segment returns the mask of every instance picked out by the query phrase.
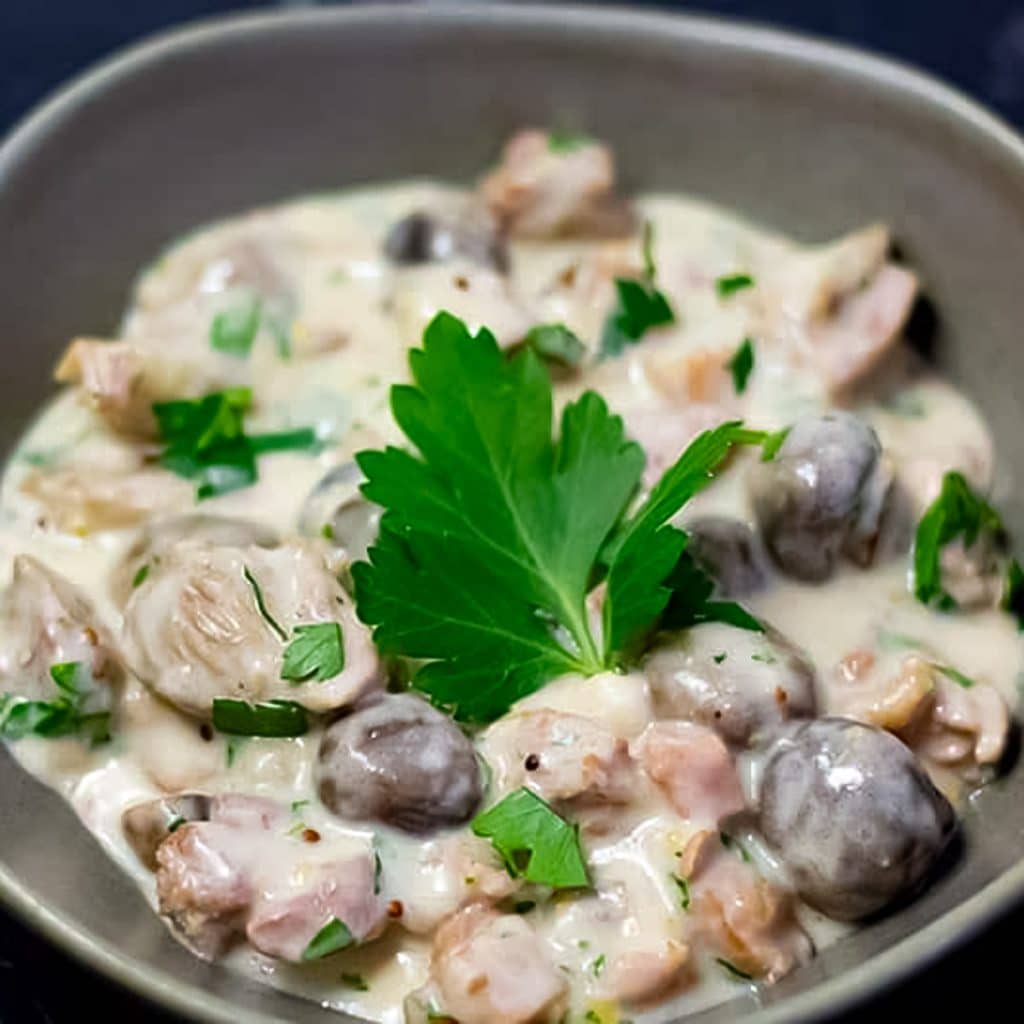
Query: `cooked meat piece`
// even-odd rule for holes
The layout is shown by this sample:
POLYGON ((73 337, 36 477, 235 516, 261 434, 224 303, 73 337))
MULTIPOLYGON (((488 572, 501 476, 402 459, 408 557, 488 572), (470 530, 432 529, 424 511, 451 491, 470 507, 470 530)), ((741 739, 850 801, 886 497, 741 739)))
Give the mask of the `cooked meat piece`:
POLYGON ((577 804, 626 804, 636 794, 637 780, 636 766, 630 756, 627 742, 617 736, 604 724, 593 718, 550 710, 538 710, 512 714, 494 723, 482 739, 481 752, 494 773, 494 784, 498 792, 507 792, 524 785, 549 802, 573 802, 577 804))
POLYGON ((538 938, 522 916, 496 914, 477 905, 461 911, 439 928, 434 939, 431 974, 439 992, 442 1011, 462 1024, 520 1024, 557 1018, 567 986, 564 979, 549 960, 538 938))
POLYGON ((689 722, 653 722, 634 745, 634 751, 648 776, 663 789, 678 813, 692 822, 717 827, 723 820, 744 809, 745 800, 732 756, 719 735, 709 728, 689 722))

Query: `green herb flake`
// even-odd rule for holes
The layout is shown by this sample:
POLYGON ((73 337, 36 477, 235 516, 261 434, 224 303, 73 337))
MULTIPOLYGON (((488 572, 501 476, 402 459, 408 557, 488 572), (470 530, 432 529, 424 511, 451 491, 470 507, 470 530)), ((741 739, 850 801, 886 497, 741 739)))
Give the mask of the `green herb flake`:
POLYGON ((937 663, 931 662, 930 667, 963 688, 968 689, 976 685, 976 681, 970 677, 956 669, 950 666, 937 663))
POLYGON ((592 961, 589 967, 590 972, 596 977, 600 977, 606 964, 606 957, 604 954, 600 954, 596 959, 592 961))
POLYGON ((212 707, 212 719, 214 727, 220 732, 231 735, 282 738, 300 736, 307 732, 309 726, 307 712, 301 705, 290 701, 274 700, 258 703, 250 703, 242 700, 227 698, 215 698, 212 707))
POLYGON ((258 612, 270 628, 284 644, 288 642, 288 634, 271 614, 266 604, 262 589, 250 569, 246 565, 243 569, 243 575, 253 592, 256 605, 258 612))
POLYGON ((319 443, 313 430, 306 428, 278 433, 246 435, 243 425, 244 415, 251 406, 252 394, 248 388, 231 388, 196 399, 186 399, 155 403, 152 407, 164 447, 160 457, 161 465, 178 475, 197 482, 196 498, 200 501, 251 485, 258 477, 256 460, 258 455, 272 451, 295 450, 315 450, 319 443))
POLYGON ((490 839, 511 876, 557 889, 586 887, 590 884, 579 840, 578 829, 556 814, 546 802, 524 787, 514 791, 472 821, 471 828, 475 835, 490 839))
POLYGON ((341 626, 335 622, 295 625, 292 640, 285 649, 282 662, 281 678, 297 684, 312 679, 322 682, 335 677, 343 670, 345 661, 341 626))
POLYGON ((753 981, 753 975, 746 972, 724 958, 716 957, 716 961, 725 971, 728 975, 734 979, 747 982, 753 981))
POLYGON ((343 921, 335 917, 329 920, 317 933, 306 947, 302 954, 302 961, 310 961, 317 960, 349 947, 354 944, 354 939, 349 929, 343 921))
POLYGON ((779 430, 768 434, 762 445, 761 462, 767 462, 773 461, 789 434, 792 428, 791 426, 787 426, 779 430))
MULTIPOLYGON (((669 592, 669 598, 661 622, 664 628, 677 630, 708 622, 718 622, 748 631, 761 633, 765 632, 763 624, 735 601, 713 600, 714 584, 710 577, 697 563, 689 551, 684 549, 663 584, 669 592)), ((727 657, 724 651, 712 659, 720 665, 727 657)))
POLYGON ((186 819, 180 815, 172 818, 167 824, 167 830, 169 834, 178 830, 182 825, 186 824, 186 819))
POLYGON ((674 323, 676 317, 666 297, 655 285, 656 269, 653 257, 653 227, 649 221, 643 225, 642 250, 644 269, 640 280, 629 278, 615 278, 617 301, 606 321, 602 332, 601 352, 604 357, 619 355, 627 346, 640 341, 649 329, 674 323))
POLYGON ((340 978, 344 984, 355 991, 361 992, 365 992, 369 991, 370 986, 362 975, 353 973, 343 973, 340 978))
POLYGON ((226 759, 226 766, 230 769, 234 764, 237 759, 247 740, 245 736, 228 735, 226 743, 225 757, 226 759))
POLYGON ((946 611, 956 607, 956 602, 942 587, 941 550, 952 541, 962 537, 964 547, 969 547, 984 533, 999 535, 1003 528, 1000 516, 990 504, 972 490, 962 473, 951 471, 944 476, 940 494, 925 512, 918 524, 915 536, 913 558, 913 590, 918 600, 925 604, 934 604, 946 611))
MULTIPOLYGON (((531 349, 507 360, 488 331, 472 335, 460 321, 442 312, 427 327, 423 348, 409 353, 413 384, 391 388, 391 412, 413 447, 361 452, 355 457, 365 477, 364 496, 385 509, 369 559, 352 567, 358 612, 383 656, 420 661, 411 684, 462 721, 485 722, 503 715, 514 702, 565 672, 591 675, 626 664, 676 593, 669 578, 687 540, 670 522, 687 501, 712 481, 737 446, 762 444, 766 435, 732 421, 697 437, 631 516, 625 513, 641 481, 644 457, 599 395, 589 391, 563 409, 559 439, 552 440, 552 388, 549 375, 531 349), (607 582, 603 629, 596 637, 587 615, 587 594, 603 576, 607 582)), ((710 602, 710 582, 698 610, 702 616, 761 630, 755 619, 732 602, 710 602)))
POLYGON ((753 287, 755 283, 754 279, 749 273, 735 273, 718 277, 715 282, 715 287, 717 294, 720 298, 730 297, 740 291, 753 287))
POLYGON ((721 652, 713 656, 713 661, 717 664, 722 664, 726 660, 727 656, 727 652, 721 652))
POLYGON ((719 835, 722 846, 737 853, 743 861, 749 864, 753 863, 753 859, 745 847, 739 840, 723 831, 720 831, 719 835))
POLYGON ((291 814, 296 814, 311 803, 309 799, 301 799, 300 800, 292 801, 290 805, 291 814))
POLYGON ((110 741, 110 715, 108 711, 86 712, 83 707, 94 688, 90 675, 84 665, 78 661, 53 664, 48 671, 60 695, 52 701, 28 699, 15 694, 0 694, 0 736, 13 741, 32 735, 47 739, 75 736, 94 747, 110 741))
POLYGON ((670 878, 677 888, 679 893, 680 906, 684 911, 688 911, 691 905, 691 897, 688 880, 671 873, 670 878))
POLYGON ((523 344, 530 347, 545 362, 566 369, 573 369, 579 366, 585 354, 585 347, 578 337, 567 327, 559 322, 534 326, 524 337, 523 344))
POLYGON ((751 660, 765 664, 775 664, 777 660, 771 653, 765 652, 756 652, 751 655, 751 660))
POLYGON ((249 355, 260 324, 261 314, 261 304, 255 296, 246 296, 216 315, 212 320, 209 339, 211 347, 227 354, 243 358, 249 355))
POLYGON ((1024 630, 1024 571, 1016 558, 1011 558, 1008 567, 1002 607, 1017 619, 1019 629, 1024 630))
POLYGON ((134 573, 131 583, 132 589, 137 589, 145 581, 149 574, 150 570, 150 566, 148 563, 143 565, 134 573))
POLYGON ((528 913, 537 907, 536 901, 530 900, 522 900, 514 903, 513 908, 514 913, 521 915, 528 913))
MULTIPOLYGON (((755 364, 755 358, 753 341, 750 337, 746 337, 727 364, 732 376, 735 392, 740 395, 745 392, 749 378, 755 364)), ((764 450, 762 447, 762 458, 764 450)))
POLYGON ((324 523, 320 530, 321 537, 329 541, 333 541, 335 537, 335 533, 332 524, 328 523, 324 523))
POLYGON ((584 134, 559 128, 548 131, 548 147, 551 152, 561 154, 573 152, 593 143, 593 139, 584 134))

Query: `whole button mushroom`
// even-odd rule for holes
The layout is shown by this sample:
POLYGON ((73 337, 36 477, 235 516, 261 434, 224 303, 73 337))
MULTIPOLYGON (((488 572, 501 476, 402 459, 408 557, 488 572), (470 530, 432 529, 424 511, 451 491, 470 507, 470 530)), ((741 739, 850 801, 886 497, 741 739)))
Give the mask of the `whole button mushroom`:
POLYGON ((761 831, 787 867, 798 892, 812 906, 835 919, 852 921, 868 917, 917 889, 948 844, 956 828, 955 812, 905 745, 885 730, 849 719, 829 717, 801 724, 777 739, 764 755, 760 785, 759 814, 761 831))
POLYGON ((389 695, 331 724, 323 735, 318 756, 317 777, 321 800, 335 814, 347 820, 378 821, 417 835, 466 822, 476 810, 482 796, 480 772, 473 746, 452 720, 421 699, 410 694, 389 695))
POLYGON ((658 717, 692 721, 713 729, 730 744, 741 748, 792 719, 811 717, 816 713, 815 676, 812 666, 786 638, 770 627, 763 633, 718 623, 705 623, 680 632, 655 648, 643 666, 658 717))
POLYGON ((769 553, 784 573, 813 583, 825 580, 833 571, 842 554, 863 565, 871 559, 891 478, 883 463, 881 445, 872 427, 848 412, 831 412, 796 422, 772 461, 757 463, 749 479, 754 511, 769 553))
POLYGON ((493 224, 483 213, 460 211, 448 212, 419 210, 394 223, 384 242, 385 255, 394 263, 400 265, 413 265, 462 258, 504 272, 508 269, 508 258, 504 243, 493 224))

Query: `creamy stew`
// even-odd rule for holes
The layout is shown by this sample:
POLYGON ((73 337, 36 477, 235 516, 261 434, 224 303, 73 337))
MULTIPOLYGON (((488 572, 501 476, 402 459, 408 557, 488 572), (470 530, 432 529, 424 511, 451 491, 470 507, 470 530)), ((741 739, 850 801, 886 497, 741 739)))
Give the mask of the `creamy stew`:
POLYGON ((117 338, 74 338, 55 371, 65 386, 21 440, 3 479, 0 555, 7 578, 0 614, 0 724, 19 762, 61 792, 184 944, 279 986, 378 1022, 508 1024, 666 1019, 778 980, 862 921, 906 899, 940 875, 966 796, 998 773, 1016 700, 1022 579, 998 517, 991 436, 973 405, 920 359, 905 338, 920 282, 893 257, 889 229, 876 223, 820 245, 800 245, 685 195, 621 196, 608 148, 588 138, 526 130, 472 190, 414 181, 305 198, 231 218, 176 243, 141 275, 117 338))

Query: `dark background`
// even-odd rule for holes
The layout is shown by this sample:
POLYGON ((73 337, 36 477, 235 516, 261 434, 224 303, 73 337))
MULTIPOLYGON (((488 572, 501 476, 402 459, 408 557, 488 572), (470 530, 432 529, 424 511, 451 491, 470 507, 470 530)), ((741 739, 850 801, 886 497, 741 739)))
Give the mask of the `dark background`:
MULTIPOLYGON (((1024 129, 1024 2, 1005 0, 707 0, 703 2, 647 4, 742 17, 798 29, 879 51, 918 65, 955 84, 993 108, 1017 126, 1024 129)), ((0 134, 57 85, 118 47, 172 24, 232 10, 252 10, 283 5, 257 0, 0 0, 0 134)), ((170 1023, 167 1017, 112 989, 38 939, 0 910, 0 1024, 61 1024, 101 1014, 110 1018, 170 1023)), ((960 952, 847 1019, 861 1021, 870 1017, 948 1020, 962 1010, 993 1012, 996 1019, 1019 1020, 1022 1012, 1016 1008, 1019 936, 1024 927, 1024 912, 1017 912, 960 952)))

